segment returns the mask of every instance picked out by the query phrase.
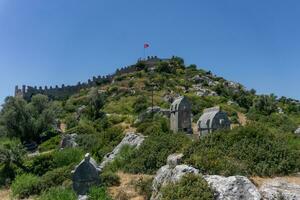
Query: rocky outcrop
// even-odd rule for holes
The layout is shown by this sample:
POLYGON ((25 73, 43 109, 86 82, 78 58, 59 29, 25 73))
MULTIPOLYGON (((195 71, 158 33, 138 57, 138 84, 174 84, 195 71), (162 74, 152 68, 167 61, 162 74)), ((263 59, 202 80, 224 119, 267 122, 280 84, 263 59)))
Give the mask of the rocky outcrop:
POLYGON ((204 178, 211 186, 214 191, 214 195, 216 200, 260 200, 261 196, 258 190, 252 182, 247 178, 243 176, 234 176, 226 177, 215 175, 205 175, 204 178))
POLYGON ((78 147, 77 146, 79 145, 76 142, 77 134, 67 134, 65 135, 64 135, 61 141, 60 146, 61 149, 68 148, 78 147))
POLYGON ((279 178, 275 178, 275 179, 268 181, 263 184, 260 189, 260 192, 264 200, 275 200, 279 199, 290 200, 296 200, 300 199, 300 186, 295 184, 289 183, 279 178))
POLYGON ((174 168, 168 165, 165 165, 159 169, 153 181, 152 186, 153 191, 152 193, 151 200, 159 200, 161 197, 160 189, 164 186, 170 183, 175 183, 181 179, 185 174, 199 174, 199 171, 196 169, 187 165, 178 165, 174 167, 174 168))
POLYGON ((152 193, 151 200, 159 200, 161 197, 160 188, 170 183, 174 183, 180 180, 180 178, 186 174, 190 173, 195 174, 199 174, 199 171, 196 169, 187 165, 180 165, 183 155, 184 154, 173 154, 167 157, 167 165, 161 167, 157 172, 152 184, 152 188, 153 192, 152 193))
POLYGON ((145 138, 143 135, 134 133, 127 133, 125 137, 122 140, 114 149, 114 150, 106 155, 105 156, 103 159, 103 161, 100 165, 100 169, 102 170, 107 164, 113 161, 120 151, 121 150, 123 146, 127 145, 132 146, 138 148, 143 142, 145 138))
MULTIPOLYGON (((227 177, 211 175, 207 175, 203 177, 213 189, 216 200, 260 200, 261 196, 258 190, 254 185, 248 178, 241 176, 235 176, 227 177)), ((192 167, 187 165, 181 164, 183 154, 171 154, 167 159, 167 164, 159 169, 153 181, 152 186, 152 193, 151 200, 160 200, 162 196, 160 191, 162 187, 170 183, 175 183, 179 181, 185 174, 195 174, 201 176, 198 169, 192 167)))

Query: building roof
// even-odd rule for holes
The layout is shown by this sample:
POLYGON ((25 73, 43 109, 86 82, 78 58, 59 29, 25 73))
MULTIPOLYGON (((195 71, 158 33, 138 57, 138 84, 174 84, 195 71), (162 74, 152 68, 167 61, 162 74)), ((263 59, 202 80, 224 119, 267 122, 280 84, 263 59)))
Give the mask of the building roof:
POLYGON ((176 99, 174 101, 171 105, 171 110, 170 108, 171 112, 173 110, 178 110, 179 106, 182 101, 186 99, 186 97, 185 96, 181 96, 176 99), (176 109, 173 109, 174 108, 176 109))
POLYGON ((199 125, 200 122, 200 127, 203 128, 208 128, 212 126, 211 125, 213 119, 216 115, 217 114, 220 112, 220 107, 211 107, 213 108, 204 109, 204 112, 199 119, 197 123, 199 125), (210 120, 209 125, 209 127, 207 127, 207 121, 210 120))

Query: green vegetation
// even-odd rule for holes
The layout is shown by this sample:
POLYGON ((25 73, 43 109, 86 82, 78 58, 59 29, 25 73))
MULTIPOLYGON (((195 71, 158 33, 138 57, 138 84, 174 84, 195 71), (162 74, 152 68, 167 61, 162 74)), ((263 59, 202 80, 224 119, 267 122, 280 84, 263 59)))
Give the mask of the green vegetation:
POLYGON ((186 162, 193 165, 199 169, 204 173, 212 174, 235 175, 233 174, 256 175, 265 176, 284 175, 299 171, 300 167, 300 148, 297 149, 292 147, 289 142, 292 138, 299 141, 300 139, 290 134, 283 134, 273 133, 269 130, 258 124, 248 125, 248 126, 235 129, 231 131, 227 131, 211 134, 187 148, 184 154, 186 155, 186 162))
POLYGON ((14 197, 23 198, 31 196, 29 195, 38 194, 40 191, 40 185, 41 183, 38 177, 31 174, 22 174, 24 175, 17 176, 15 180, 13 182, 11 186, 12 192, 14 197))
POLYGON ((111 200, 111 198, 108 194, 105 188, 101 187, 92 187, 89 192, 88 194, 89 198, 89 199, 94 200, 111 200))
POLYGON ((76 200, 77 198, 76 194, 70 189, 66 189, 61 187, 54 187, 56 188, 51 188, 48 190, 42 193, 40 197, 39 196, 39 200, 76 200))
MULTIPOLYGON (((257 95, 255 90, 247 90, 242 85, 228 81, 221 77, 217 77, 209 71, 198 69, 196 65, 185 66, 183 58, 174 57, 168 61, 158 62, 154 70, 144 62, 140 62, 135 65, 137 71, 128 73, 117 72, 113 82, 100 82, 94 87, 82 89, 74 95, 59 101, 49 100, 58 98, 37 94, 27 101, 19 97, 7 97, 0 112, 0 186, 6 186, 11 187, 14 197, 21 198, 36 195, 38 199, 74 199, 76 195, 70 190, 71 180, 71 170, 82 160, 84 153, 89 152, 99 163, 107 153, 111 152, 124 137, 124 131, 136 131, 146 136, 144 143, 138 149, 128 146, 123 147, 115 160, 106 167, 101 175, 102 185, 91 189, 89 193, 91 199, 111 199, 107 193, 106 187, 120 185, 120 180, 116 172, 120 170, 127 173, 134 173, 155 174, 160 167, 166 164, 167 156, 172 153, 184 152, 184 162, 197 168, 203 173, 227 175, 267 176, 286 175, 300 171, 300 138, 293 133, 300 124, 300 102, 283 96, 279 98, 274 95, 257 95), (169 129, 169 119, 161 114, 145 114, 146 109, 151 105, 153 92, 153 104, 162 108, 170 108, 170 99, 180 95, 186 95, 192 105, 193 123, 197 121, 205 108, 219 106, 227 112, 233 124, 238 127, 228 131, 217 132, 195 141, 182 133, 174 134, 169 129), (73 134, 77 134, 76 142, 79 146, 74 148, 59 150, 59 144, 63 134, 73 134), (22 145, 26 142, 36 142, 41 155, 29 156, 22 145), (205 95, 200 97, 197 93, 198 86, 209 92, 215 92, 216 96, 205 95), (241 128, 240 115, 246 116, 247 125, 241 128)), ((167 186, 163 191, 164 199, 210 199, 212 194, 205 182, 199 176, 186 176, 178 183, 167 186)), ((151 196, 151 179, 135 181, 136 190, 147 199, 151 196)))
POLYGON ((173 184, 170 184, 162 188, 162 200, 179 200, 183 199, 194 200, 212 200, 214 199, 213 192, 210 188, 208 184, 204 179, 199 176, 194 175, 190 174, 186 174, 188 175, 183 176, 181 180, 177 183, 173 184))

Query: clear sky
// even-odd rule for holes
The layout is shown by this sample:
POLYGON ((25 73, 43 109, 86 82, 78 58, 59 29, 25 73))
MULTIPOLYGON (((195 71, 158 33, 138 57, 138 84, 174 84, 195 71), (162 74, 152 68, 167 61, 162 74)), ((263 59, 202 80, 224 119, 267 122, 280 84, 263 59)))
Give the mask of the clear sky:
POLYGON ((143 56, 143 45, 145 41, 151 43, 147 54, 162 57, 169 57, 173 55, 183 57, 188 64, 195 64, 227 79, 240 82, 248 88, 254 88, 260 93, 272 93, 300 99, 299 85, 300 69, 300 0, 166 0, 38 0, 0 0, 0 102, 8 95, 14 95, 14 86, 23 84, 40 86, 62 84, 75 84, 79 81, 85 81, 94 75, 105 75, 112 72, 117 68, 134 63, 139 57, 143 56))

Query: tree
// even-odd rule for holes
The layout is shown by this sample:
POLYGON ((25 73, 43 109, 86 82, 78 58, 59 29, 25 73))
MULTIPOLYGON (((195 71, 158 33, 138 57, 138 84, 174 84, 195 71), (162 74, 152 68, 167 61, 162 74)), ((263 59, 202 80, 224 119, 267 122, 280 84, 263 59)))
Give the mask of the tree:
POLYGON ((6 98, 3 108, 0 114, 0 124, 2 126, 8 137, 16 137, 20 138, 22 142, 31 140, 38 141, 41 133, 50 129, 56 125, 56 118, 62 110, 59 109, 59 105, 49 101, 47 96, 46 96, 40 94, 33 96, 30 103, 28 103, 23 99, 19 97, 10 97, 6 98))
POLYGON ((274 112, 277 111, 277 107, 276 96, 273 94, 269 95, 264 95, 258 96, 258 97, 254 99, 253 108, 256 111, 261 114, 268 115, 269 115, 274 112))
POLYGON ((104 114, 101 110, 103 107, 105 103, 105 95, 103 93, 99 93, 97 88, 92 88, 90 92, 89 93, 88 97, 89 101, 88 109, 87 109, 91 118, 95 120, 102 117, 104 114))

